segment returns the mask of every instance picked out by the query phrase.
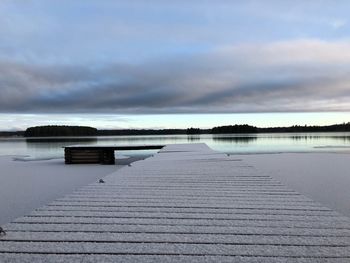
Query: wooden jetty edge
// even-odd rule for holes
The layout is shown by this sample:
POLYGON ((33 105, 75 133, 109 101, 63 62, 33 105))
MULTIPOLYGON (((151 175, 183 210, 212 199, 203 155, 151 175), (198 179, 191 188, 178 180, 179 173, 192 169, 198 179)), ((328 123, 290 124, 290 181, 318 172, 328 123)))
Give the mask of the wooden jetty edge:
POLYGON ((132 164, 104 178, 105 183, 93 183, 81 188, 70 194, 34 211, 28 215, 17 219, 3 227, 7 234, 0 237, 0 262, 179 262, 327 262, 346 263, 350 262, 350 219, 288 188, 270 176, 262 174, 254 168, 237 159, 212 150, 204 144, 184 144, 180 145, 168 145, 153 157, 132 164))

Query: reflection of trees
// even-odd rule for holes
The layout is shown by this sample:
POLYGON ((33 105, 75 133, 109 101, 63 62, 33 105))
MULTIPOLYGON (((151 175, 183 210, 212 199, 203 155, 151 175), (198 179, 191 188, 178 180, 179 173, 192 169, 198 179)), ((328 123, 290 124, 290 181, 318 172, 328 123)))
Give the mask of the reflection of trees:
POLYGON ((105 136, 97 137, 98 140, 103 142, 107 141, 118 142, 131 142, 135 143, 136 142, 140 142, 142 143, 146 141, 152 142, 169 141, 169 140, 174 141, 184 141, 187 139, 187 135, 133 135, 129 136, 122 135, 118 136, 109 136, 111 137, 105 136))
POLYGON ((26 147, 30 152, 35 152, 35 155, 44 155, 47 153, 53 153, 60 156, 64 153, 62 147, 70 145, 80 144, 89 145, 93 144, 104 145, 129 145, 160 144, 182 143, 193 142, 203 142, 209 144, 216 144, 222 146, 228 145, 234 146, 247 145, 251 144, 266 145, 270 144, 277 145, 307 145, 311 144, 320 145, 326 145, 339 144, 350 145, 350 133, 339 133, 335 134, 320 133, 316 134, 312 133, 297 134, 293 133, 285 134, 281 133, 265 134, 259 134, 205 134, 197 135, 193 134, 189 135, 154 135, 132 136, 118 136, 78 137, 73 137, 27 138, 23 140, 26 147))
POLYGON ((61 148, 65 146, 77 144, 96 144, 98 138, 94 137, 84 137, 66 138, 60 137, 62 138, 26 138, 25 140, 28 148, 35 149, 46 149, 51 150, 56 149, 61 152, 61 148))
POLYGON ((256 136, 213 136, 213 141, 219 142, 236 143, 236 144, 243 143, 250 143, 255 141, 259 138, 256 136))
POLYGON ((336 136, 332 137, 328 137, 330 138, 343 141, 345 142, 349 142, 350 140, 350 136, 336 136))
POLYGON ((328 139, 341 141, 348 142, 350 141, 350 136, 344 136, 338 135, 340 136, 336 136, 330 135, 332 136, 326 135, 295 135, 291 136, 286 136, 286 138, 291 139, 296 141, 307 140, 311 140, 328 139))
POLYGON ((187 141, 191 142, 195 141, 199 141, 200 139, 200 135, 196 135, 192 134, 193 135, 187 135, 187 141))
POLYGON ((298 136, 292 136, 286 137, 295 141, 297 141, 312 139, 321 139, 319 138, 321 137, 317 136, 311 138, 311 136, 300 136, 296 135, 298 136))
POLYGON ((83 137, 65 138, 62 137, 58 138, 50 138, 44 137, 46 138, 27 138, 25 139, 27 143, 50 143, 73 142, 89 142, 89 143, 93 142, 97 142, 97 137, 83 137))

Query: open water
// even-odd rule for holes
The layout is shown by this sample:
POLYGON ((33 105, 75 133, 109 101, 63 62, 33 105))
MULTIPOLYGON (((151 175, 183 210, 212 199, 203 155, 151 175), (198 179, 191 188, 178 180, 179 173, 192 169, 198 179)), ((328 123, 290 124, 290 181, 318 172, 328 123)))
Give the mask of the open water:
MULTIPOLYGON (((213 135, 209 134, 199 135, 166 135, 144 136, 120 136, 98 137, 75 137, 69 138, 65 137, 45 138, 0 138, 0 155, 15 155, 28 156, 32 158, 56 158, 63 157, 64 152, 63 147, 69 145, 142 145, 184 143, 194 143, 203 142, 215 150, 232 154, 290 153, 311 152, 335 152, 350 151, 350 133, 274 133, 270 134, 231 134, 213 135)), ((129 151, 122 154, 125 155, 146 155, 154 153, 156 151, 129 151)))

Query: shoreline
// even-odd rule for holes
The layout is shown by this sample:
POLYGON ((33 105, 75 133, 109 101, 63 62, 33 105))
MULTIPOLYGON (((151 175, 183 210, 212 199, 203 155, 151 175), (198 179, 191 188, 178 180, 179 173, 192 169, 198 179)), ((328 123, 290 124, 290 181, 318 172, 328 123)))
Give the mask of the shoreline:
POLYGON ((28 139, 61 138, 80 138, 78 137, 87 138, 99 137, 122 136, 155 136, 159 135, 163 136, 172 135, 186 135, 190 136, 209 135, 230 135, 234 134, 239 135, 276 134, 295 134, 310 133, 314 134, 325 133, 350 133, 349 127, 350 123, 344 123, 342 124, 337 124, 322 126, 301 126, 271 127, 258 127, 247 125, 227 125, 210 128, 198 128, 199 132, 188 132, 192 128, 156 129, 133 129, 109 130, 99 129, 97 134, 91 135, 66 135, 58 136, 54 135, 34 136, 35 135, 27 136, 24 135, 25 131, 0 131, 0 138, 24 138, 28 139), (227 132, 223 131, 219 132, 212 132, 212 129, 219 128, 234 127, 237 126, 245 126, 258 129, 255 131, 244 131, 240 130, 239 132, 235 131, 227 132))

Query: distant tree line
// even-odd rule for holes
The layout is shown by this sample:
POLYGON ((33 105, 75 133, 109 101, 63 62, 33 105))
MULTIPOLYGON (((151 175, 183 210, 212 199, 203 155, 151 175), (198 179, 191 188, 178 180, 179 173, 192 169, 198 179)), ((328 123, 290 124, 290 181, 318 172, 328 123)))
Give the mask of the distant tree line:
POLYGON ((154 129, 122 129, 118 130, 98 130, 98 135, 101 136, 109 136, 128 135, 159 135, 178 134, 186 134, 186 130, 184 129, 158 129, 160 130, 154 129))
POLYGON ((20 137, 24 136, 24 133, 26 132, 22 131, 0 131, 0 137, 20 137))
POLYGON ((209 129, 190 128, 186 129, 130 129, 108 130, 97 130, 96 128, 81 126, 40 126, 28 128, 25 132, 21 131, 7 132, 0 132, 0 137, 9 136, 42 137, 65 136, 107 136, 130 135, 157 135, 186 134, 190 135, 195 134, 210 134, 245 133, 264 133, 307 132, 350 132, 350 123, 346 123, 324 126, 302 126, 298 125, 287 127, 278 127, 260 128, 244 124, 245 125, 234 125, 220 126, 209 129))
POLYGON ((302 126, 298 125, 287 127, 282 127, 262 128, 258 128, 258 132, 263 133, 270 133, 279 132, 283 133, 288 132, 350 132, 350 122, 347 123, 339 124, 324 126, 308 126, 306 125, 302 126))
POLYGON ((201 129, 197 128, 191 128, 193 127, 189 128, 188 128, 186 132, 187 134, 191 135, 195 134, 199 134, 203 133, 201 129))
POLYGON ((24 134, 25 137, 42 137, 73 136, 98 136, 97 129, 95 128, 83 126, 38 126, 36 127, 32 127, 27 129, 24 134))

